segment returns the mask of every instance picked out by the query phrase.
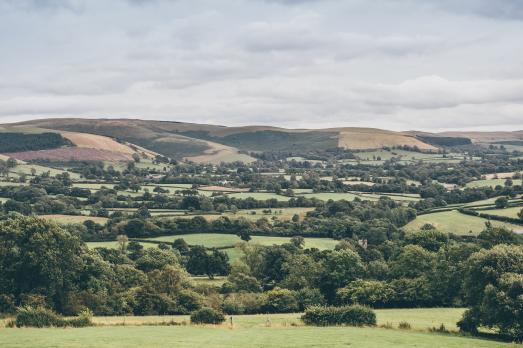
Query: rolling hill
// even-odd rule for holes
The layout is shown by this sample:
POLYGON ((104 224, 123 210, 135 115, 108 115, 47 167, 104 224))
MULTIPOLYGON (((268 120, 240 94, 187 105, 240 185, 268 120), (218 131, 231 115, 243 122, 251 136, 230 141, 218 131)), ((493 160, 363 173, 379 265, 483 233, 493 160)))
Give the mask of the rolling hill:
POLYGON ((216 125, 133 119, 100 119, 61 118, 35 120, 2 126, 3 131, 18 129, 29 131, 45 130, 59 133, 74 144, 74 147, 38 151, 34 153, 19 155, 24 160, 35 156, 62 157, 69 155, 60 152, 73 152, 80 156, 104 159, 108 156, 118 160, 130 159, 137 148, 146 149, 153 155, 157 153, 173 158, 212 163, 239 161, 248 162, 255 160, 247 153, 269 151, 294 152, 303 152, 341 148, 355 150, 369 150, 387 147, 409 146, 427 152, 437 151, 438 147, 448 144, 462 145, 474 142, 515 141, 523 140, 523 132, 460 132, 432 133, 411 131, 407 132, 396 132, 382 129, 347 127, 320 129, 289 129, 266 126, 229 127, 216 125))
POLYGON ((4 138, 12 138, 15 144, 11 144, 7 143, 0 147, 0 151, 4 156, 11 157, 24 161, 36 159, 46 159, 54 161, 81 160, 120 161, 129 161, 133 159, 132 155, 138 152, 143 155, 152 157, 156 154, 148 150, 137 148, 131 144, 121 143, 110 137, 100 135, 76 132, 62 131, 55 129, 42 128, 19 125, 5 125, 0 128, 0 132, 4 134, 4 138))

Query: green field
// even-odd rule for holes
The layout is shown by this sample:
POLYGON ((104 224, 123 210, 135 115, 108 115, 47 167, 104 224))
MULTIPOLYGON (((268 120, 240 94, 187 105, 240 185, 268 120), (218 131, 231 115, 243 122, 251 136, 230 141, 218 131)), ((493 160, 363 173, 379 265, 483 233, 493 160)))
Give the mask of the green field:
MULTIPOLYGON (((229 247, 222 250, 227 253, 231 262, 237 259, 242 255, 242 251, 234 246, 238 243, 242 242, 238 236, 233 234, 224 234, 201 233, 197 234, 189 234, 148 238, 152 241, 157 241, 171 243, 176 239, 182 238, 190 245, 203 245, 209 248, 215 247, 220 248, 229 247)), ((332 249, 338 244, 338 241, 328 238, 305 238, 305 248, 316 248, 321 250, 332 249)), ((290 237, 252 236, 252 240, 248 243, 253 243, 270 246, 274 244, 279 245, 290 242, 290 237)), ((104 242, 86 242, 89 248, 103 247, 104 248, 118 248, 117 241, 106 241, 104 242)), ((145 248, 156 248, 158 244, 154 243, 139 242, 145 248)))
POLYGON ((481 210, 477 212, 493 215, 503 216, 513 218, 519 219, 518 214, 522 209, 523 211, 523 206, 518 206, 520 207, 511 207, 503 209, 497 209, 481 210))
POLYGON ((51 215, 40 215, 39 217, 50 220, 54 221, 61 224, 79 223, 83 223, 84 221, 91 220, 99 224, 104 225, 105 225, 108 219, 103 217, 81 216, 69 215, 53 214, 51 215))
POLYGON ((474 188, 483 187, 489 187, 487 186, 494 187, 500 185, 500 186, 504 186, 506 179, 485 179, 481 180, 478 180, 472 181, 466 184, 466 187, 474 188))
POLYGON ((76 180, 80 178, 80 175, 77 173, 69 172, 59 169, 33 164, 19 164, 10 171, 16 175, 23 174, 30 176, 31 174, 31 170, 33 167, 36 171, 36 175, 40 175, 46 172, 50 172, 50 175, 53 176, 67 172, 72 180, 76 180))
MULTIPOLYGON (((418 231, 425 224, 429 223, 435 226, 439 231, 448 232, 460 235, 476 235, 485 228, 485 223, 489 220, 478 217, 462 214, 454 210, 453 211, 439 212, 422 215, 418 216, 416 219, 405 226, 405 230, 410 231, 418 231)), ((519 230, 523 227, 516 225, 492 220, 491 223, 495 226, 505 226, 510 229, 515 230, 519 230)))
POLYGON ((358 195, 351 193, 338 193, 324 192, 320 192, 318 193, 303 194, 300 196, 302 196, 309 199, 314 198, 325 201, 332 200, 336 201, 337 200, 346 200, 351 201, 355 199, 358 195))
POLYGON ((240 199, 252 198, 258 200, 262 200, 275 199, 279 201, 287 201, 291 198, 289 197, 283 196, 275 194, 276 193, 262 192, 242 192, 238 193, 233 193, 228 195, 228 197, 240 199))
MULTIPOLYGON (((218 247, 232 246, 242 241, 237 235, 229 234, 197 233, 199 234, 189 234, 151 238, 149 240, 168 242, 173 242, 175 239, 182 238, 190 245, 203 245, 207 247, 218 247)), ((338 241, 330 238, 305 238, 305 248, 317 248, 321 250, 332 249, 338 244, 338 241)), ((262 245, 278 245, 290 242, 290 237, 252 236, 252 240, 248 243, 254 243, 262 245)))
POLYGON ((378 325, 392 324, 394 329, 341 327, 304 327, 299 318, 300 314, 244 315, 233 316, 233 325, 228 321, 224 324, 216 326, 198 326, 188 325, 189 320, 187 316, 143 317, 100 317, 94 318, 95 323, 104 326, 76 329, 27 329, 1 329, 0 346, 8 348, 23 347, 31 348, 60 347, 219 347, 358 347, 366 348, 383 347, 405 347, 432 348, 436 347, 461 348, 521 347, 513 344, 464 337, 453 334, 446 335, 427 332, 428 327, 438 326, 442 323, 448 328, 454 328, 455 322, 460 316, 463 309, 408 309, 404 310, 377 310, 378 325), (172 320, 183 324, 178 326, 149 326, 153 323, 166 322, 172 320), (412 326, 412 330, 397 330, 398 321, 408 321, 412 326))

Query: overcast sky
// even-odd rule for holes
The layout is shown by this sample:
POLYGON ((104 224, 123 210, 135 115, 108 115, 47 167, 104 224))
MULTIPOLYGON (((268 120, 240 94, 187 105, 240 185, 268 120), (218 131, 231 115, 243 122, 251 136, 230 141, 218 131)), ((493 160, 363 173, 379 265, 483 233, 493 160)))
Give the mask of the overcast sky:
POLYGON ((263 124, 297 128, 347 126, 366 126, 399 130, 417 129, 434 131, 451 129, 510 130, 523 129, 523 0, 166 0, 0 0, 0 123, 47 117, 124 117, 232 125, 263 124))

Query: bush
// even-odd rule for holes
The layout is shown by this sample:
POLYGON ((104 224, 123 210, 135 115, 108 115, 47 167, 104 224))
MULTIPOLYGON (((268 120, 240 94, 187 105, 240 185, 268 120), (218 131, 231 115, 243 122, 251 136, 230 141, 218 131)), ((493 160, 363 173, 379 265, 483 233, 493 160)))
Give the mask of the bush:
POLYGON ((307 308, 304 315, 301 318, 306 325, 328 326, 333 325, 338 325, 361 326, 367 325, 374 326, 376 325, 376 314, 371 308, 359 305, 348 306, 336 307, 332 306, 328 307, 315 306, 307 308))
POLYGON ((399 330, 400 329, 408 330, 412 328, 411 327, 410 323, 403 321, 401 321, 398 326, 399 330))
POLYGON ((200 324, 219 324, 225 321, 224 315, 220 312, 211 308, 205 307, 193 312, 190 317, 191 323, 200 324))
POLYGON ((263 308, 266 312, 273 313, 285 313, 294 312, 298 311, 299 307, 295 292, 287 289, 276 288, 265 293, 266 298, 266 302, 263 308))
POLYGON ((257 293, 234 293, 227 296, 224 300, 222 304, 222 310, 227 314, 254 314, 262 312, 262 308, 266 302, 266 298, 263 294, 257 293))
POLYGON ((78 317, 70 319, 66 319, 49 309, 42 307, 33 307, 27 306, 25 307, 18 308, 15 321, 16 327, 35 327, 39 328, 48 327, 64 327, 68 326, 77 327, 84 327, 92 325, 91 316, 92 318, 92 313, 88 310, 81 312, 78 317))

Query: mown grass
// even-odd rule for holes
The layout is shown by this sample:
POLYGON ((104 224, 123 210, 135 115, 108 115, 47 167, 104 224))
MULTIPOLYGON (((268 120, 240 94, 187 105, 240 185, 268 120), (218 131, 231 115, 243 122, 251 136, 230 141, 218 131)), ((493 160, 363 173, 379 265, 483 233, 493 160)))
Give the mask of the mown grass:
POLYGON ((198 326, 188 325, 189 321, 188 316, 122 317, 95 317, 94 322, 100 325, 119 325, 94 327, 78 329, 2 329, 0 336, 0 346, 13 348, 18 347, 130 347, 228 347, 360 347, 364 348, 385 347, 408 347, 431 348, 437 347, 468 348, 521 347, 513 344, 484 340, 454 335, 445 335, 425 332, 429 327, 438 326, 442 323, 447 327, 453 327, 455 320, 461 315, 462 309, 407 309, 403 310, 377 310, 378 326, 403 321, 409 322, 413 329, 409 330, 390 329, 375 328, 333 327, 304 327, 299 318, 300 314, 288 314, 233 316, 233 326, 228 319, 225 324, 214 326, 198 326), (155 323, 167 323, 171 321, 186 324, 174 326, 150 326, 155 323))
MULTIPOLYGON (((459 235, 476 235, 485 228, 485 224, 488 220, 483 218, 462 214, 455 210, 452 211, 438 212, 418 216, 416 219, 405 226, 405 230, 413 232, 418 231, 425 224, 431 224, 441 231, 453 233, 459 235)), ((495 226, 504 226, 512 230, 518 230, 522 227, 520 226, 493 220, 490 222, 495 226)))

